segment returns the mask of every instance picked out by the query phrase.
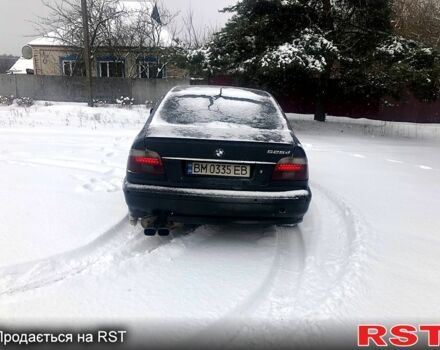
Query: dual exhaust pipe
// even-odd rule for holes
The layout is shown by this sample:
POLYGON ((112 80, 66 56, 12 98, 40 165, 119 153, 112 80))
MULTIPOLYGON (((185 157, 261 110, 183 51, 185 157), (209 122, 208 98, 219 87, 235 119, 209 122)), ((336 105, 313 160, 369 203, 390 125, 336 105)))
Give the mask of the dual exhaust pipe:
POLYGON ((153 217, 151 218, 145 218, 141 219, 141 225, 144 229, 144 234, 147 236, 154 236, 157 234, 162 237, 165 237, 170 235, 170 229, 171 225, 167 222, 166 218, 157 217, 153 217))
MULTIPOLYGON (((140 219, 141 226, 144 230, 144 234, 151 237, 157 234, 162 237, 170 236, 170 230, 176 226, 173 222, 169 222, 163 217, 146 217, 140 219)), ((136 226, 138 221, 139 220, 130 216, 129 220, 131 225, 136 226)))
POLYGON ((147 236, 154 236, 157 234, 162 237, 165 237, 170 235, 170 229, 165 227, 149 227, 144 230, 144 234, 147 236))

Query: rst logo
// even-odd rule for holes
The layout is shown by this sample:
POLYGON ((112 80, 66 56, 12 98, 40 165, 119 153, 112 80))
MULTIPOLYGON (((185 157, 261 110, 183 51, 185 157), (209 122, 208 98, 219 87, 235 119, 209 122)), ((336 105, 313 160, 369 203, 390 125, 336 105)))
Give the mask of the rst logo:
POLYGON ((389 328, 383 325, 366 324, 364 325, 359 325, 358 330, 357 345, 360 347, 367 347, 371 346, 384 347, 390 346, 399 347, 409 347, 419 345, 433 347, 440 347, 440 325, 421 325, 417 326, 406 324, 396 325, 389 328))

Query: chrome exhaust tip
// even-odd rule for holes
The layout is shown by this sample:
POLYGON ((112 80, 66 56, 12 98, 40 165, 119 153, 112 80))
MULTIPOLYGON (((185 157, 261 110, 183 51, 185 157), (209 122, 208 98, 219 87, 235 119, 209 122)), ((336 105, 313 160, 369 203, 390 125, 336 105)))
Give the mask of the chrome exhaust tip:
POLYGON ((170 235, 170 229, 168 228, 159 228, 158 231, 157 230, 159 236, 165 237, 170 235))
POLYGON ((144 231, 145 236, 155 236, 158 230, 156 229, 158 228, 153 228, 149 227, 151 228, 146 228, 144 231))

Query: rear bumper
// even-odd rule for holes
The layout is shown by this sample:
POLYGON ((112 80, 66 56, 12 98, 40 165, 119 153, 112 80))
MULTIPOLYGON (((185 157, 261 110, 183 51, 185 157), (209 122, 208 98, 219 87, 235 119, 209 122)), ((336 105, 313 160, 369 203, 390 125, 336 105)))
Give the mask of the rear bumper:
POLYGON ((134 184, 124 181, 124 191, 126 202, 132 215, 136 217, 163 215, 179 222, 190 223, 260 222, 286 224, 299 223, 308 209, 311 199, 311 189, 293 191, 271 192, 241 191, 198 189, 176 188, 134 184))

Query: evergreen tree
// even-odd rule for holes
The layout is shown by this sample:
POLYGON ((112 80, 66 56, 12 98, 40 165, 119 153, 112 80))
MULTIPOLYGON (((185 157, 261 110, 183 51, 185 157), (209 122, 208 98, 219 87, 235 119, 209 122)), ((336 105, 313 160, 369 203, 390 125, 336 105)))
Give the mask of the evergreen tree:
POLYGON ((223 73, 241 77, 245 82, 265 87, 277 93, 290 92, 306 87, 314 91, 316 99, 315 120, 325 121, 325 103, 330 83, 346 98, 362 96, 367 100, 377 100, 386 95, 398 96, 407 87, 411 88, 420 99, 435 100, 439 93, 439 57, 437 52, 414 41, 407 40, 395 35, 391 24, 393 0, 242 0, 223 11, 235 13, 224 28, 214 36, 213 41, 205 48, 191 53, 191 60, 198 63, 202 61, 204 70, 210 74, 223 73))

